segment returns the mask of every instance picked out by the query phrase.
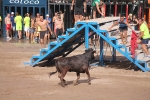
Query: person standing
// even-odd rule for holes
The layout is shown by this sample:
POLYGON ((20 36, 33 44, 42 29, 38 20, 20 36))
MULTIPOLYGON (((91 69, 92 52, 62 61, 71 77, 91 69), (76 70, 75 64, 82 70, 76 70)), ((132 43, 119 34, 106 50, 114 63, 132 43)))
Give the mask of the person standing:
POLYGON ((37 24, 38 21, 40 21, 40 14, 38 12, 35 20, 36 33, 35 36, 37 38, 35 38, 38 44, 39 41, 41 28, 40 30, 40 28, 37 24))
POLYGON ((21 15, 17 12, 16 13, 15 21, 16 25, 16 31, 18 31, 18 33, 19 41, 22 37, 22 19, 21 15))
POLYGON ((133 24, 135 24, 135 30, 138 30, 139 25, 138 24, 138 20, 136 15, 134 15, 133 18, 133 24))
POLYGON ((6 31, 7 37, 7 41, 11 40, 10 35, 12 38, 11 32, 12 22, 11 21, 10 14, 7 14, 7 16, 5 18, 6 31))
POLYGON ((127 43, 127 33, 128 27, 132 30, 133 30, 129 24, 127 23, 126 18, 125 19, 123 15, 120 15, 120 19, 117 21, 113 23, 113 24, 108 30, 108 31, 112 30, 110 29, 114 27, 114 26, 119 24, 120 36, 124 45, 125 44, 127 43))
POLYGON ((53 31, 56 36, 56 27, 55 22, 57 21, 58 17, 58 13, 56 11, 55 14, 53 18, 53 22, 54 28, 53 27, 54 30, 53 31))
POLYGON ((50 34, 52 33, 51 28, 52 19, 48 16, 50 15, 48 14, 46 15, 46 19, 50 28, 50 31, 47 27, 48 33, 48 39, 50 39, 50 34))
POLYGON ((46 47, 47 39, 47 26, 50 30, 50 28, 48 24, 47 20, 44 20, 42 15, 41 17, 40 15, 40 19, 37 23, 37 26, 39 26, 41 30, 40 33, 40 43, 42 48, 45 48, 46 47))
POLYGON ((128 22, 129 24, 133 24, 132 15, 133 14, 129 14, 128 18, 128 22))
POLYGON ((145 52, 147 57, 150 57, 150 54, 147 48, 146 44, 148 44, 150 40, 150 36, 148 27, 147 26, 144 22, 144 19, 140 18, 142 19, 138 19, 140 20, 138 21, 140 26, 140 33, 138 37, 137 43, 138 43, 142 44, 142 48, 145 52))
POLYGON ((75 2, 74 13, 75 24, 77 21, 82 21, 83 19, 83 14, 86 13, 86 1, 84 0, 72 0, 72 3, 71 10, 73 10, 73 6, 75 2), (83 5, 84 5, 84 6, 83 7, 83 5))
POLYGON ((96 17, 96 13, 98 10, 98 13, 102 15, 103 18, 104 15, 103 2, 99 0, 93 0, 92 4, 93 10, 93 19, 97 18, 96 17), (101 7, 101 11, 100 9, 101 7))
POLYGON ((11 12, 11 18, 10 16, 12 24, 11 32, 12 36, 15 36, 15 27, 14 16, 14 12, 11 12))
POLYGON ((30 35, 31 43, 35 43, 34 38, 35 26, 35 18, 33 17, 31 17, 31 25, 29 33, 30 31, 30 35))
POLYGON ((63 32, 64 34, 64 27, 63 22, 60 16, 59 15, 58 19, 55 24, 56 24, 56 32, 57 38, 60 34, 61 36, 63 32))
POLYGON ((25 25, 24 30, 26 34, 26 39, 29 39, 30 33, 29 34, 30 22, 30 18, 28 13, 27 13, 24 19, 24 23, 25 25))

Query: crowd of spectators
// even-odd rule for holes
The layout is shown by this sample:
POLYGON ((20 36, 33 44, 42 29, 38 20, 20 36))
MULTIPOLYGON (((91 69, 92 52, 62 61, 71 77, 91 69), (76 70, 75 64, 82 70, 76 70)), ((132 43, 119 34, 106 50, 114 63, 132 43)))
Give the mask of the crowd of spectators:
MULTIPOLYGON (((50 0, 51 3, 72 3, 72 0, 50 0)), ((93 1, 91 0, 86 0, 86 2, 90 2, 89 3, 93 1)))

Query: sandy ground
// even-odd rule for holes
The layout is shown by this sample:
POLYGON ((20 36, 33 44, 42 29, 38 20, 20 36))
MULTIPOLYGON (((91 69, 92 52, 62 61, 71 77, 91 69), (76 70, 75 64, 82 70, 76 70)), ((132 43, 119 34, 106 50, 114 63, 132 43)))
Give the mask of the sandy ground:
MULTIPOLYGON (((129 67, 129 65, 127 65, 122 62, 120 65, 116 64, 111 64, 110 66, 106 67, 93 67, 90 71, 92 81, 90 82, 93 84, 89 85, 87 83, 87 78, 86 74, 81 74, 81 77, 79 81, 79 85, 74 86, 72 81, 76 79, 76 74, 74 73, 70 73, 68 72, 65 78, 68 82, 68 86, 64 87, 64 88, 60 86, 60 81, 57 76, 57 74, 54 75, 49 78, 48 73, 56 70, 53 64, 48 65, 50 66, 42 67, 36 67, 24 66, 22 62, 29 61, 32 55, 40 53, 39 52, 40 46, 39 44, 19 43, 0 42, 0 100, 150 100, 150 74, 149 72, 145 73, 140 71, 127 70, 125 69, 129 67)), ((83 52, 83 51, 76 50, 71 54, 77 54, 83 52)))

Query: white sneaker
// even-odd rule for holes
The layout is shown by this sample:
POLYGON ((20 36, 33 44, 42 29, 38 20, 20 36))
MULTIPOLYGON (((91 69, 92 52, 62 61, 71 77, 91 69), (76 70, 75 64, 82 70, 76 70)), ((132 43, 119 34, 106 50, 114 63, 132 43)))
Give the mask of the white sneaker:
POLYGON ((7 41, 10 41, 12 39, 9 37, 7 37, 7 41))

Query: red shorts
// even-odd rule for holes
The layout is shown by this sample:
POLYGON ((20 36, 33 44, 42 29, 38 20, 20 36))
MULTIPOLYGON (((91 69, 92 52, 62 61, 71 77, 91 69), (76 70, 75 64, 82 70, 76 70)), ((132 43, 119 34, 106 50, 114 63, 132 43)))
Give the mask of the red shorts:
POLYGON ((6 30, 11 30, 11 24, 7 24, 6 26, 6 30))

